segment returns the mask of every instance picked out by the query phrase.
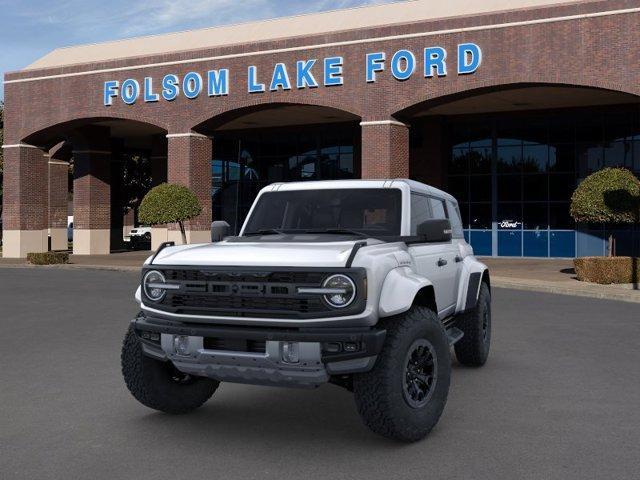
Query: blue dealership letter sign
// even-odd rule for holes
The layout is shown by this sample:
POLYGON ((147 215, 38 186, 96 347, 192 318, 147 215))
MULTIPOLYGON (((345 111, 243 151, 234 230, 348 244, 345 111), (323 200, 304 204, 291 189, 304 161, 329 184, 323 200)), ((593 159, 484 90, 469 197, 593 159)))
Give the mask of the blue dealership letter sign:
POLYGON ((343 85, 343 57, 330 57, 324 59, 324 86, 332 86, 343 85))
POLYGON ((265 85, 262 83, 258 83, 257 78, 257 66, 248 66, 248 93, 258 93, 265 92, 265 85))
POLYGON ((482 62, 482 52, 479 46, 473 43, 458 44, 458 74, 469 74, 473 73, 478 69, 482 62))
POLYGON ((376 73, 384 71, 385 67, 386 54, 383 52, 377 52, 373 53, 366 54, 366 80, 368 83, 372 83, 376 81, 376 73))
POLYGON ((119 82, 115 80, 109 81, 104 82, 104 89, 103 93, 104 103, 105 106, 111 106, 113 102, 112 99, 118 96, 118 90, 119 82))
POLYGON ((215 96, 224 96, 229 94, 229 69, 222 69, 220 70, 211 70, 207 72, 208 80, 208 95, 212 97, 215 96))

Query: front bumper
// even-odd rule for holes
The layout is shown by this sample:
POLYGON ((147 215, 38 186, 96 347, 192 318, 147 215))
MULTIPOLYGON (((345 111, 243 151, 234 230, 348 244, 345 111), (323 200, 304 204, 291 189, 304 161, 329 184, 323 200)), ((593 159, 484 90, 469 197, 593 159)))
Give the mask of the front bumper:
POLYGON ((176 322, 141 314, 132 323, 134 329, 142 343, 144 354, 162 361, 171 361, 181 372, 228 382, 281 386, 312 387, 328 382, 331 376, 369 371, 373 367, 384 342, 386 331, 369 328, 269 328, 260 327, 207 325, 176 322), (299 351, 299 359, 296 363, 285 362, 283 352, 284 343, 297 342, 299 351), (178 336, 189 346, 178 354, 173 343, 178 336), (237 348, 218 348, 217 345, 261 345, 258 349, 237 348))

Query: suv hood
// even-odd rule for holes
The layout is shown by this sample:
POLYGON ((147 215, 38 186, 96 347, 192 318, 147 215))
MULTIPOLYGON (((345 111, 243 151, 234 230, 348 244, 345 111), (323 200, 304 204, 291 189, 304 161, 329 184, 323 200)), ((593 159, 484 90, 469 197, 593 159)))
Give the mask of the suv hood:
MULTIPOLYGON (((294 267, 344 267, 355 244, 361 240, 316 243, 264 242, 248 242, 236 243, 224 241, 218 243, 169 247, 162 250, 153 261, 153 265, 196 266, 219 266, 294 267)), ((374 240, 369 240, 369 244, 378 242, 374 240)))

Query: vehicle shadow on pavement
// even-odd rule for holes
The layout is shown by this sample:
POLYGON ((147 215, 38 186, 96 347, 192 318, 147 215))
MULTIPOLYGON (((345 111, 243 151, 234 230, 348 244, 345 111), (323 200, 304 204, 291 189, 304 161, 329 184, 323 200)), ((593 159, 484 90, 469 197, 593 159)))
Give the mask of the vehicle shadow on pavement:
POLYGON ((363 449, 372 445, 406 447, 406 444, 396 442, 374 435, 362 424, 351 393, 336 386, 326 385, 316 390, 282 389, 224 384, 211 400, 200 409, 190 415, 174 416, 158 413, 149 413, 136 416, 135 412, 130 420, 140 425, 142 431, 151 433, 153 439, 170 434, 172 442, 179 442, 213 444, 220 442, 227 444, 237 443, 240 448, 263 448, 266 443, 273 445, 281 444, 303 449, 319 445, 325 450, 330 443, 336 449, 346 445, 361 445, 363 449))
MULTIPOLYGON (((363 450, 376 445, 385 449, 392 447, 404 448, 410 445, 380 437, 370 432, 361 421, 352 394, 338 386, 324 385, 318 389, 295 389, 226 384, 221 384, 220 388, 205 405, 195 412, 185 415, 171 415, 134 408, 129 409, 129 420, 140 427, 140 432, 150 433, 150 441, 170 436, 172 442, 214 444, 220 442, 238 444, 239 448, 261 448, 266 442, 271 444, 296 445, 302 448, 319 445, 324 449, 333 444, 332 450, 345 446, 359 445, 363 450)), ((463 369, 454 358, 452 362, 452 372, 463 369)), ((430 436, 436 436, 441 427, 437 424, 430 436)), ((445 410, 441 422, 445 421, 447 416, 445 410)))

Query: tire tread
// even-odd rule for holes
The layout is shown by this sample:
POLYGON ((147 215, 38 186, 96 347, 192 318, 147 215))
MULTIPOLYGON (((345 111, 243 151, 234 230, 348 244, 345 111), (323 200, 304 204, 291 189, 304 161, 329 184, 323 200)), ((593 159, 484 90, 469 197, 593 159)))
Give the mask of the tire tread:
POLYGON ((142 404, 152 409, 172 414, 183 414, 188 413, 202 406, 215 392, 219 385, 219 382, 205 378, 197 379, 194 384, 180 386, 165 380, 162 375, 158 375, 160 369, 166 366, 162 362, 146 357, 142 351, 141 344, 133 329, 130 327, 123 341, 121 357, 122 373, 127 387, 131 394, 142 404))
POLYGON ((481 317, 480 319, 481 309, 491 304, 491 295, 488 287, 486 283, 482 282, 480 288, 476 309, 470 313, 466 314, 459 319, 455 325, 463 331, 464 335, 454 346, 456 357, 459 363, 466 366, 478 367, 484 365, 487 360, 489 346, 485 346, 482 337, 481 317))
MULTIPOLYGON (((414 335, 417 326, 424 325, 425 321, 437 325, 441 332, 442 341, 446 342, 446 335, 441 323, 434 312, 426 307, 415 306, 407 312, 380 322, 380 328, 387 329, 387 335, 383 349, 379 355, 373 371, 358 375, 354 379, 354 391, 357 408, 366 426, 374 432, 385 437, 403 441, 413 442, 424 438, 436 424, 443 410, 449 386, 449 379, 447 375, 444 398, 432 398, 431 401, 442 403, 436 409, 438 413, 427 426, 398 421, 398 416, 394 414, 399 407, 392 396, 382 393, 393 388, 390 384, 394 383, 394 372, 389 368, 383 368, 389 365, 398 365, 404 362, 406 352, 398 347, 406 337, 414 335)), ((445 358, 438 361, 450 363, 450 359, 447 348, 445 358)), ((442 368, 451 368, 449 363, 442 368)))

